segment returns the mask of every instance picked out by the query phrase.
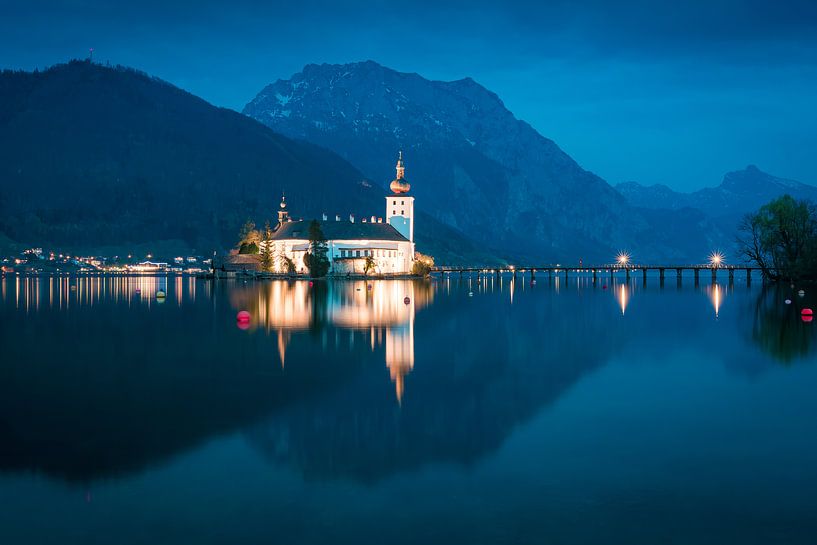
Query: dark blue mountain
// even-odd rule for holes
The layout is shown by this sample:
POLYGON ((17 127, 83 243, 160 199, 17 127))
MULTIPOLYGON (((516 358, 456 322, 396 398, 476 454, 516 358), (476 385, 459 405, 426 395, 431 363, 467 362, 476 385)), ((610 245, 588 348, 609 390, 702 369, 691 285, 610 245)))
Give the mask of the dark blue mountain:
MULTIPOLYGON (((321 213, 366 216, 383 214, 385 193, 350 164, 327 149, 306 142, 292 140, 235 111, 214 106, 170 84, 132 69, 75 61, 40 72, 0 72, 0 241, 87 251, 103 248, 124 253, 137 246, 151 248, 155 253, 166 247, 196 249, 203 253, 232 247, 243 222, 249 217, 259 223, 274 218, 282 191, 286 193, 295 217, 320 217, 321 213)), ((418 248, 448 261, 479 261, 491 258, 455 230, 421 214, 417 223, 418 248)), ((386 168, 391 164, 394 149, 381 158, 386 168)))
MULTIPOLYGON (((389 181, 393 173, 381 158, 399 148, 405 149, 407 170, 419 207, 486 246, 502 248, 506 253, 541 262, 610 261, 617 250, 626 247, 644 259, 687 259, 709 246, 713 229, 696 221, 687 221, 683 235, 664 226, 665 218, 658 220, 630 205, 624 197, 600 177, 581 168, 570 156, 507 109, 499 97, 469 78, 456 81, 430 81, 416 74, 400 73, 371 61, 341 65, 309 65, 289 79, 277 81, 263 89, 243 111, 278 132, 332 149, 374 180, 389 181)), ((671 221, 683 222, 685 216, 670 212, 671 221)))

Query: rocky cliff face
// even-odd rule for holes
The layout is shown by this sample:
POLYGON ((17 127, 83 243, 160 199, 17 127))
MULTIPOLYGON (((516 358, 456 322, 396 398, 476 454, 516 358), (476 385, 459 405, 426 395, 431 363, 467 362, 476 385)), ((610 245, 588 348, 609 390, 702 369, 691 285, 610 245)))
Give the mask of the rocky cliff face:
MULTIPOLYGON (((419 207, 483 244, 504 249, 509 256, 523 256, 529 260, 573 262, 581 258, 587 261, 609 261, 617 248, 629 248, 648 259, 679 259, 691 250, 690 233, 683 239, 656 233, 654 220, 633 207, 621 194, 596 175, 583 169, 553 142, 538 133, 528 124, 515 118, 496 95, 470 79, 447 82, 428 80, 416 74, 400 73, 370 61, 343 65, 309 65, 287 80, 279 80, 263 89, 244 109, 244 113, 288 136, 308 140, 336 151, 383 188, 394 176, 393 164, 399 148, 405 151, 407 174, 419 207)), ((697 229, 691 238, 703 234, 697 229)))

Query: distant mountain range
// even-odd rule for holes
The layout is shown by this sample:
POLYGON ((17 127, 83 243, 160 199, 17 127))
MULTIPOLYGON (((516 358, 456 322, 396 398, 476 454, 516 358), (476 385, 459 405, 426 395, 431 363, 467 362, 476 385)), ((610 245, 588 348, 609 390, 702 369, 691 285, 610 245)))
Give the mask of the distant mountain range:
POLYGON ((717 247, 729 251, 734 247, 734 232, 745 214, 756 210, 773 199, 785 194, 789 194, 800 199, 807 199, 817 203, 817 187, 792 180, 777 177, 759 170, 755 165, 750 165, 743 170, 726 173, 720 185, 688 193, 677 192, 664 185, 659 184, 644 186, 635 182, 620 183, 615 187, 632 205, 659 215, 668 211, 683 212, 696 216, 703 214, 721 235, 723 240, 717 247))
MULTIPOLYGON (((165 82, 131 69, 75 61, 35 73, 3 71, 0 75, 0 241, 90 251, 96 249, 127 252, 136 246, 155 250, 209 252, 233 247, 240 227, 246 219, 274 221, 281 194, 285 190, 295 217, 320 217, 321 213, 365 216, 383 214, 385 192, 371 185, 354 166, 330 151, 303 141, 294 141, 235 111, 216 107, 165 82)), ((490 259, 464 236, 425 215, 418 221, 417 236, 421 248, 454 261, 490 259)), ((387 168, 393 154, 381 158, 387 168)))
POLYGON ((417 200, 417 249, 434 255, 440 263, 545 263, 608 262, 620 249, 630 250, 638 261, 698 261, 713 248, 730 248, 740 215, 785 192, 817 200, 815 187, 767 175, 753 167, 727 175, 721 186, 683 195, 663 186, 644 187, 630 182, 614 187, 576 163, 554 143, 514 116, 497 96, 470 79, 442 82, 391 70, 371 61, 344 65, 309 65, 291 78, 268 85, 243 109, 246 115, 216 107, 165 82, 132 69, 75 61, 37 73, 0 72, 0 245, 50 245, 70 250, 123 252, 135 247, 206 253, 233 247, 239 226, 249 217, 259 223, 274 216, 281 193, 286 191, 294 217, 318 217, 322 214, 382 215, 385 188, 393 178, 397 150, 405 150, 408 177, 417 200))
MULTIPOLYGON (((583 169, 554 143, 520 120, 516 119, 497 96, 469 78, 448 82, 428 80, 416 74, 401 73, 371 61, 340 65, 309 65, 287 80, 279 80, 263 89, 244 109, 244 113, 289 137, 307 140, 337 152, 372 179, 387 183, 392 173, 382 159, 398 149, 406 150, 406 164, 418 207, 428 210, 439 220, 457 228, 481 244, 502 249, 510 256, 536 262, 608 262, 618 249, 627 249, 644 260, 698 260, 713 247, 733 244, 735 225, 726 225, 710 213, 715 203, 696 212, 686 211, 677 194, 665 187, 652 190, 656 204, 663 196, 672 206, 651 206, 632 183, 615 188, 596 175, 583 169)), ((724 193, 721 206, 733 197, 724 193)), ((742 190, 748 194, 756 191, 748 186, 742 190)), ((748 180, 735 181, 741 188, 748 180)))
POLYGON ((787 193, 800 198, 805 198, 817 202, 817 187, 791 180, 776 177, 760 170, 753 164, 742 170, 727 173, 719 187, 706 188, 690 193, 677 192, 664 185, 658 184, 647 186, 634 182, 628 182, 617 184, 616 188, 632 205, 645 208, 677 210, 683 208, 694 208, 700 210, 713 217, 741 215, 758 208, 776 197, 787 193))

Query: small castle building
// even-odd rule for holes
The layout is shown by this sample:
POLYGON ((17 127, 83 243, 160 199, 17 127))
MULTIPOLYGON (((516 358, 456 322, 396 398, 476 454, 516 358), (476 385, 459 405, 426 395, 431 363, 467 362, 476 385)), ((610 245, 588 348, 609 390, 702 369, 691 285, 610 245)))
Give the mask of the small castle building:
MULTIPOLYGON (((351 214, 348 219, 337 216, 333 220, 324 215, 319 223, 327 244, 330 275, 360 274, 366 272, 367 261, 373 264, 368 273, 377 274, 409 274, 415 258, 414 227, 414 198, 408 194, 411 186, 404 177, 405 169, 401 151, 396 166, 396 176, 389 186, 391 193, 386 198, 385 218, 374 216, 358 220, 351 214)), ((278 222, 269 242, 276 272, 286 272, 289 261, 297 273, 306 272, 307 268, 304 259, 310 248, 309 233, 310 221, 291 221, 286 199, 282 197, 278 214, 278 222)))

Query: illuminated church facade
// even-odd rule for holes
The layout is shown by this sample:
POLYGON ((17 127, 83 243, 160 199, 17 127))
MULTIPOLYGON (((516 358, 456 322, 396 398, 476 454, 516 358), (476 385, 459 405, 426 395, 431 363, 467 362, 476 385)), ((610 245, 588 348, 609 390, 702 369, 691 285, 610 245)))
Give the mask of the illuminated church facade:
MULTIPOLYGON (((332 220, 323 215, 320 226, 327 243, 331 275, 366 274, 366 265, 370 258, 373 268, 367 271, 372 274, 397 275, 410 274, 415 256, 414 229, 414 197, 409 195, 410 185, 406 179, 402 153, 400 152, 396 167, 396 176, 390 185, 391 194, 386 197, 385 222, 383 217, 362 218, 358 221, 351 214, 348 219, 337 216, 332 220)), ((296 272, 306 272, 307 268, 304 259, 310 247, 309 234, 310 221, 292 221, 285 198, 282 198, 278 215, 278 223, 271 236, 271 252, 274 257, 274 268, 276 272, 286 272, 286 260, 291 260, 296 272)))

